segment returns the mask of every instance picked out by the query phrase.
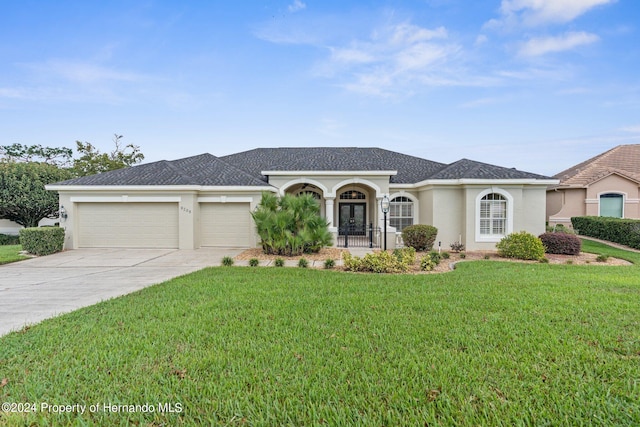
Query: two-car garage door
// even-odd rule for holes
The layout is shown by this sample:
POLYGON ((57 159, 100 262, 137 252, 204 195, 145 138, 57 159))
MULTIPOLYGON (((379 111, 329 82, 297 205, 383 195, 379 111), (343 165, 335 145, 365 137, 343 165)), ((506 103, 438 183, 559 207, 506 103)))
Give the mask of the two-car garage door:
MULTIPOLYGON (((78 224, 78 247, 95 248, 119 247, 126 248, 179 248, 179 210, 178 203, 153 202, 139 203, 134 202, 128 203, 100 203, 85 202, 76 204, 76 212, 78 224)), ((248 247, 252 246, 253 226, 249 203, 201 203, 199 229, 194 230, 199 236, 200 246, 237 247, 248 247)))
POLYGON ((78 247, 90 248, 119 247, 144 248, 178 248, 178 203, 77 203, 78 227, 78 247))

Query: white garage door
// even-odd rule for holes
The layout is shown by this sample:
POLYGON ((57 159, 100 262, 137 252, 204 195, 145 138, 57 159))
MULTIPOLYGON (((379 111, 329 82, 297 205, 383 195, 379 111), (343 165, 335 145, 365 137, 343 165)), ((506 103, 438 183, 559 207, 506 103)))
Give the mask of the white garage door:
POLYGON ((250 212, 250 207, 249 203, 203 203, 200 205, 201 225, 201 246, 242 247, 250 247, 254 228, 253 221, 250 212))
POLYGON ((178 248, 178 203, 79 203, 77 207, 78 227, 78 246, 88 248, 113 247, 149 248, 178 248))

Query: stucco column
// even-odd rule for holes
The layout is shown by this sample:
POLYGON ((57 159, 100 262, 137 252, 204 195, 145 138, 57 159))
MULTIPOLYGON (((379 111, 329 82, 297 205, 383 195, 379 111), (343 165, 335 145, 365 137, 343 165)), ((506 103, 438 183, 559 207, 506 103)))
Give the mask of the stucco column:
POLYGON ((328 227, 334 227, 334 198, 325 198, 325 217, 328 223, 328 227))

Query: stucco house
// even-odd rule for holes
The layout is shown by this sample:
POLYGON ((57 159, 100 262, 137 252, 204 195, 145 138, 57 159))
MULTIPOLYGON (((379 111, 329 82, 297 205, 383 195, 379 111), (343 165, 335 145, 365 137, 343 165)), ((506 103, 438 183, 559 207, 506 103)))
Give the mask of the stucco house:
POLYGON ((571 225, 570 218, 574 216, 603 216, 623 218, 640 218, 640 144, 633 145, 620 145, 563 171, 554 176, 560 183, 550 186, 547 192, 547 216, 550 225, 561 224, 567 226, 571 225))
MULTIPOLYGON (((447 250, 450 243, 460 241, 469 249, 492 249, 503 236, 513 231, 526 230, 537 235, 545 230, 545 191, 548 185, 557 184, 557 180, 541 175, 464 159, 446 164, 378 148, 350 148, 316 147, 312 148, 261 148, 220 157, 206 154, 170 161, 161 161, 47 185, 48 190, 58 191, 60 196, 61 224, 66 230, 65 248, 70 249, 85 247, 124 247, 192 249, 209 246, 254 247, 260 245, 250 213, 258 206, 263 191, 285 194, 310 193, 317 199, 338 245, 344 225, 350 224, 357 233, 364 234, 370 223, 375 228, 384 227, 380 201, 386 196, 391 200, 386 227, 388 247, 393 247, 401 230, 409 224, 431 224, 439 229, 437 238, 447 250)), ((383 233, 377 232, 375 239, 378 244, 383 233)))

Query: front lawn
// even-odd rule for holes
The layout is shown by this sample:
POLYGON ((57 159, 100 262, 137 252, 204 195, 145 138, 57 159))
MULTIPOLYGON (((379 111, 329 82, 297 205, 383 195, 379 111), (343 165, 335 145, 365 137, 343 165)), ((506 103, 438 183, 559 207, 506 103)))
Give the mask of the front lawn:
POLYGON ((640 425, 640 268, 635 267, 549 265, 483 261, 459 263, 454 272, 434 275, 373 275, 293 268, 211 268, 56 318, 0 339, 0 401, 35 404, 36 413, 23 414, 0 412, 0 424, 17 425, 200 425, 462 425, 640 425), (86 405, 84 415, 78 414, 79 407, 68 407, 73 413, 53 414, 52 405, 86 405))
POLYGON ((0 245, 0 265, 27 259, 28 257, 19 253, 22 249, 21 245, 0 245))

